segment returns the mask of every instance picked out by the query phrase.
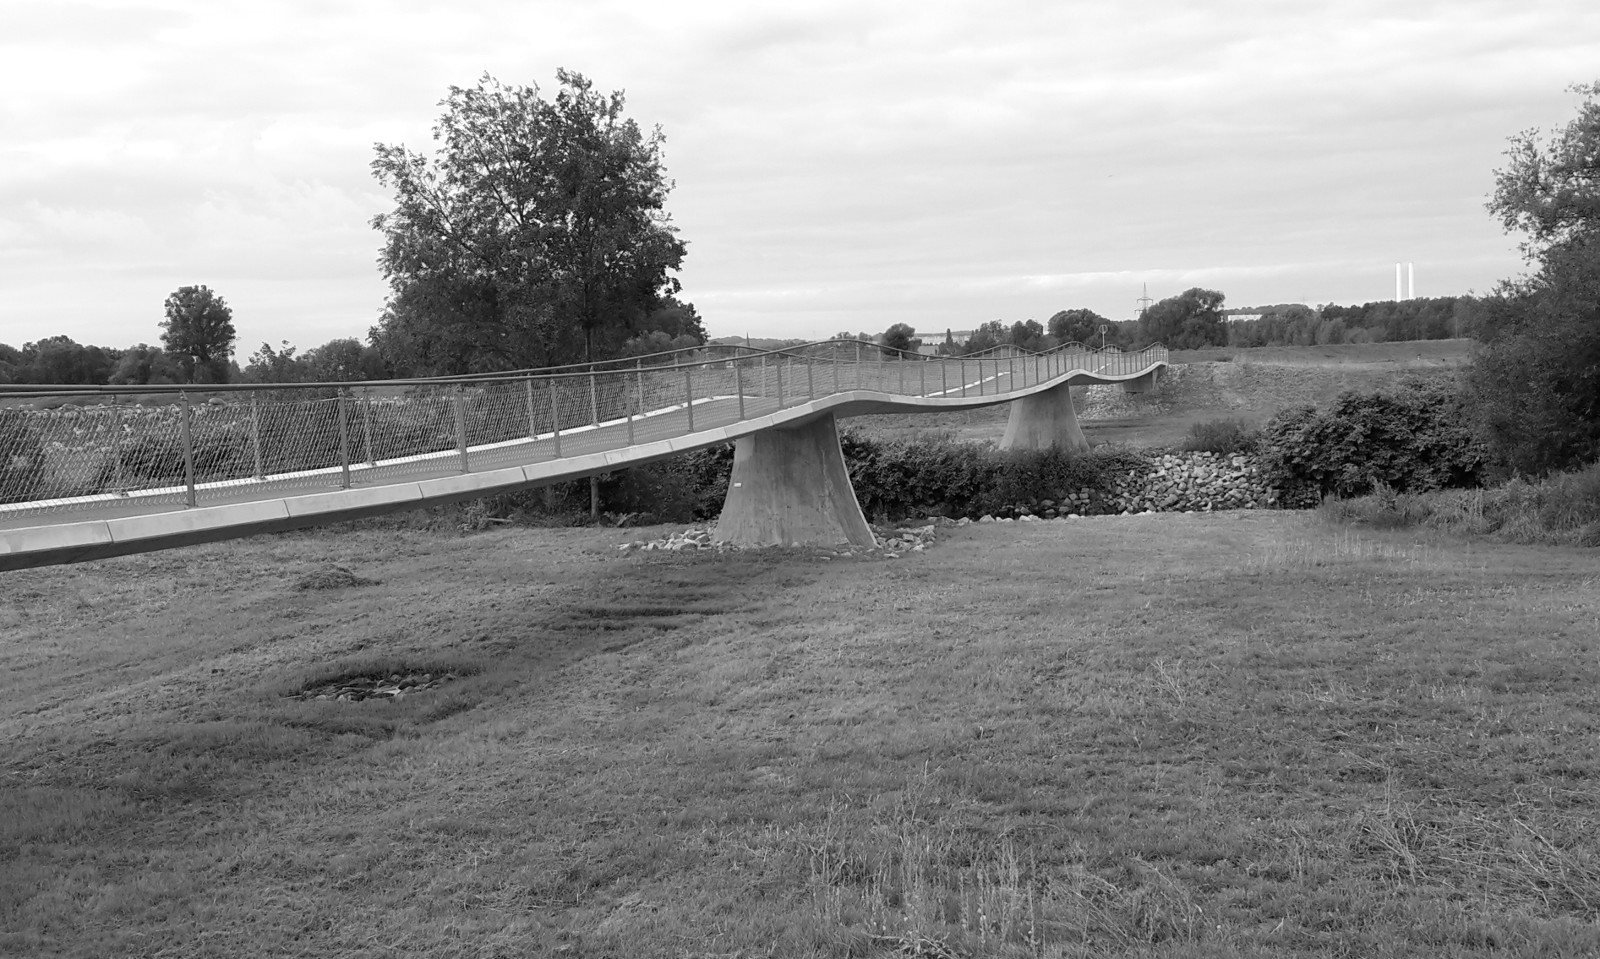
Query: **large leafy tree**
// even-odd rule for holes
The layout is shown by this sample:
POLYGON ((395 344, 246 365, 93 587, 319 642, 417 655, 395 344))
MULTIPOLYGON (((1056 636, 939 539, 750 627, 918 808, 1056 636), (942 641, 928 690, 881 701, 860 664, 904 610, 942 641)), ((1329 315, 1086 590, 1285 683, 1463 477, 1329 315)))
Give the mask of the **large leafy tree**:
POLYGON ((422 372, 488 371, 587 360, 611 354, 642 331, 680 287, 673 275, 687 251, 663 206, 671 185, 663 170, 660 129, 647 133, 623 114, 623 93, 601 95, 582 74, 558 70, 559 92, 547 100, 536 87, 506 86, 486 74, 474 88, 451 87, 433 135, 440 147, 432 158, 398 145, 378 145, 372 169, 378 181, 395 192, 396 208, 372 221, 385 237, 380 263, 392 291, 376 337, 392 363, 422 372))
POLYGON ((1570 88, 1583 98, 1577 118, 1543 144, 1532 131, 1512 137, 1508 166, 1496 172, 1496 188, 1487 206, 1510 232, 1523 233, 1522 250, 1535 270, 1529 275, 1502 283, 1485 305, 1485 343, 1474 363, 1469 383, 1488 439, 1502 462, 1513 470, 1535 474, 1584 464, 1600 457, 1600 82, 1570 88))
POLYGON ((1164 299, 1150 306, 1139 319, 1141 337, 1147 342, 1158 342, 1175 349, 1190 349, 1226 344, 1228 332, 1223 309, 1224 293, 1193 287, 1178 296, 1164 299))
POLYGON ((1087 345, 1098 346, 1102 344, 1101 326, 1107 327, 1106 345, 1118 344, 1118 328, 1107 319, 1091 310, 1079 308, 1059 311, 1048 319, 1047 326, 1049 334, 1059 344, 1077 342, 1087 345))
POLYGON ((914 352, 920 342, 916 338, 916 331, 911 325, 904 323, 897 323, 890 326, 883 335, 882 344, 887 354, 898 355, 914 352))
POLYGON ((229 371, 228 361, 232 354, 237 337, 231 309, 221 297, 203 285, 181 287, 168 297, 165 303, 162 339, 165 352, 178 359, 186 382, 226 382, 229 371))

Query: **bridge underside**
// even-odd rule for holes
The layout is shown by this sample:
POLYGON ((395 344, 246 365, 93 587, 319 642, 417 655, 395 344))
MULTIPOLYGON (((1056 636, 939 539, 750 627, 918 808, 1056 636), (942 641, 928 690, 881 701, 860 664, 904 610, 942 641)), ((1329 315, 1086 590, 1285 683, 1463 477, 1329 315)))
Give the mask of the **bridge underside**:
MULTIPOLYGON (((44 504, 56 512, 33 516, 0 506, 0 540, 0 571, 91 560, 317 525, 516 491, 639 465, 731 440, 737 446, 729 492, 714 536, 717 541, 745 545, 872 545, 873 536, 856 499, 838 441, 835 418, 855 415, 965 409, 1008 403, 1012 408, 1002 447, 1007 449, 1088 448, 1071 402, 1070 384, 1133 382, 1132 389, 1150 388, 1155 370, 1120 372, 1067 370, 1035 384, 1000 391, 998 365, 971 382, 942 382, 940 391, 906 395, 868 388, 845 390, 789 404, 767 397, 715 395, 695 400, 693 404, 536 437, 395 460, 348 466, 341 489, 339 468, 269 476, 258 482, 219 484, 194 508, 172 503, 173 489, 99 496, 44 504)), ((929 374, 908 362, 918 381, 929 374)))

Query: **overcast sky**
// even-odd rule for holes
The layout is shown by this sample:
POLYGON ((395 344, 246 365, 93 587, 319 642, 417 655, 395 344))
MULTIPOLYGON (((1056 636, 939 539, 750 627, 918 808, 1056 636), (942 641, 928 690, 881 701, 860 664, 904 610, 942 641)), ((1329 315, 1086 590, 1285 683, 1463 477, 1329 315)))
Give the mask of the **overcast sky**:
POLYGON ((926 334, 1086 307, 1116 319, 1132 316, 1144 285, 1157 300, 1197 285, 1225 292, 1229 307, 1288 301, 1357 303, 1394 297, 1394 263, 1414 261, 1418 296, 1484 292, 1522 267, 1514 242, 1483 209, 1509 136, 1531 127, 1556 128, 1577 114, 1569 84, 1600 79, 1600 5, 1589 0, 1078 2, 712 2, 529 0, 474 2, 295 0, 110 2, 0 0, 0 341, 16 344, 58 334, 111 347, 158 341, 164 297, 182 284, 207 284, 234 307, 241 361, 264 341, 310 347, 340 336, 364 336, 385 302, 371 218, 393 204, 368 172, 375 142, 426 148, 448 86, 471 86, 483 73, 554 92, 557 66, 587 74, 601 90, 625 89, 629 116, 665 131, 670 213, 690 249, 680 281, 713 335, 819 337, 906 322, 926 334))

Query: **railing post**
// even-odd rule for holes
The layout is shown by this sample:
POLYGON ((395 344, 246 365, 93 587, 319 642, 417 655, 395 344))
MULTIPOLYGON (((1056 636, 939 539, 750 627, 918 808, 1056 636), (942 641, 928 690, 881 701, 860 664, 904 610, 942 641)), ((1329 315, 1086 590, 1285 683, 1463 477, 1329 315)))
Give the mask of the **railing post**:
POLYGON ((536 418, 533 380, 530 376, 524 380, 525 386, 525 393, 528 421, 528 436, 530 440, 535 440, 537 436, 536 418))
POLYGON ((185 465, 186 504, 190 509, 197 505, 192 427, 192 409, 187 392, 180 392, 182 411, 180 419, 181 425, 181 434, 185 465))
POLYGON ((861 353, 861 344, 859 340, 855 342, 855 368, 857 372, 857 381, 856 386, 858 390, 864 388, 864 371, 861 353))
POLYGON ((940 382, 941 387, 940 396, 943 397, 948 393, 947 380, 947 369, 948 365, 946 359, 941 359, 940 362, 941 375, 940 382))
POLYGON ((776 385, 776 395, 778 408, 781 410, 784 404, 784 396, 782 370, 782 363, 781 359, 774 363, 776 385))
POLYGON ((363 416, 363 424, 364 444, 369 466, 376 466, 376 456, 372 440, 370 411, 371 407, 370 398, 370 387, 364 387, 362 412, 363 416))
POLYGON ((740 420, 745 419, 745 410, 744 393, 742 377, 742 366, 737 356, 734 361, 734 367, 738 409, 738 416, 740 420))
POLYGON ((455 422, 460 465, 462 473, 470 472, 466 424, 464 385, 458 385, 454 395, 454 402, 455 422))
POLYGON ((555 458, 561 458, 561 440, 560 417, 558 405, 557 386, 558 378, 552 378, 549 382, 549 391, 553 429, 552 437, 553 441, 553 454, 555 458))
POLYGON ((766 376, 767 358, 764 352, 760 358, 760 368, 761 372, 760 377, 760 396, 765 398, 767 394, 766 387, 766 376))
POLYGON ((692 367, 685 366, 684 371, 686 390, 686 405, 688 433, 695 432, 694 424, 693 405, 692 367))
POLYGON ((593 364, 591 364, 591 369, 589 373, 589 391, 591 402, 592 424, 597 430, 600 424, 600 416, 598 408, 597 389, 596 377, 593 364))
POLYGON ((812 363, 808 362, 805 365, 807 372, 807 376, 808 398, 814 400, 815 398, 814 371, 812 363))
POLYGON ((341 460, 341 488, 350 489, 350 454, 349 433, 346 415, 345 390, 339 387, 336 391, 335 402, 335 411, 338 419, 341 460))
POLYGON ((919 395, 926 396, 926 371, 927 361, 923 360, 920 364, 919 369, 919 395))
POLYGON ((641 418, 645 415, 645 399, 644 380, 642 370, 642 358, 636 361, 636 388, 638 413, 641 418))
POLYGON ((906 393, 905 384, 904 367, 905 357, 902 352, 896 352, 897 368, 897 393, 902 395, 906 393))
POLYGON ((1015 369, 1015 353, 1008 358, 1008 373, 1007 392, 1016 390, 1015 369))
POLYGON ((839 364, 836 346, 830 350, 833 384, 833 392, 838 394, 841 390, 840 387, 839 364))
POLYGON ((264 480, 265 475, 262 451, 260 417, 258 398, 259 394, 253 390, 250 395, 252 432, 251 433, 254 462, 254 475, 257 480, 264 480))
POLYGON ((964 397, 967 395, 967 377, 965 373, 965 360, 963 356, 959 361, 961 387, 961 396, 964 397))

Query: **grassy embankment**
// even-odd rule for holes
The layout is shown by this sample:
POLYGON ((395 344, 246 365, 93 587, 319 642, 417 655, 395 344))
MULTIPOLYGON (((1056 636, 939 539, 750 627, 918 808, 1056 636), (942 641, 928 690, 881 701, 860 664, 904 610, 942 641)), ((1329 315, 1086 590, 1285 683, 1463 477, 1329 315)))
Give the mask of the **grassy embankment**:
POLYGON ((775 550, 730 555, 616 554, 617 533, 516 529, 462 538, 397 529, 272 537, 4 577, 0 646, 0 953, 21 955, 572 956, 888 955, 1199 956, 1579 955, 1600 953, 1600 577, 1592 552, 1349 533, 1308 514, 1244 513, 965 527, 927 553, 892 562, 775 550), (411 668, 472 674, 397 702, 300 701, 290 693, 351 671, 411 668), (294 589, 301 575, 338 561, 379 584, 326 591, 294 589))

